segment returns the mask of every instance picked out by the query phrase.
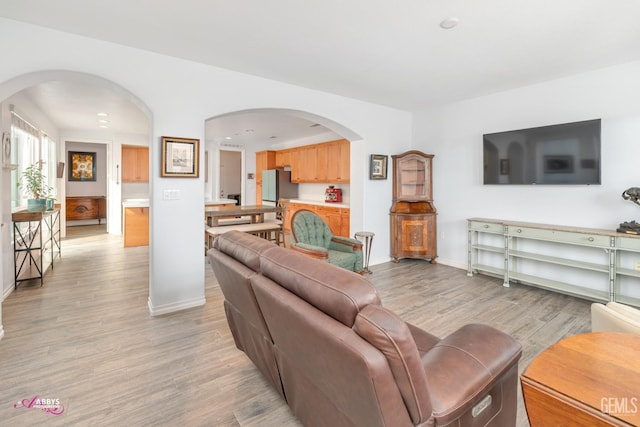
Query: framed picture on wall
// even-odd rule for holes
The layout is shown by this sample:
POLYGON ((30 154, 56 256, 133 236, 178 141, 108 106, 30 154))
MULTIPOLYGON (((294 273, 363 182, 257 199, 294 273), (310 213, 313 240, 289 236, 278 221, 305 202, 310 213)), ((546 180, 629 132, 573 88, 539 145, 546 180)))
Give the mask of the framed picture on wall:
POLYGON ((370 160, 370 179, 375 180, 382 180, 387 179, 387 155, 382 155, 372 154, 370 160))
POLYGON ((11 163, 11 159, 12 155, 11 152, 12 148, 11 139, 11 134, 8 132, 4 132, 2 135, 2 164, 3 168, 8 169, 16 169, 17 165, 11 163))
POLYGON ((163 136, 161 139, 161 159, 162 163, 161 168, 161 177, 167 177, 196 178, 199 176, 199 139, 169 137, 163 136))
POLYGON ((96 152, 85 152, 69 151, 68 156, 69 172, 68 177, 68 181, 96 181, 96 152))

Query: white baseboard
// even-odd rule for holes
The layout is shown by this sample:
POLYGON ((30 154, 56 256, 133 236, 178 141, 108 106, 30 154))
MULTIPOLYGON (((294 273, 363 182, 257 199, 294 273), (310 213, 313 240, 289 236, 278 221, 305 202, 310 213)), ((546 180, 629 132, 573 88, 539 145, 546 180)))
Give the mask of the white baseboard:
POLYGON ((205 296, 193 299, 154 307, 149 297, 148 306, 151 316, 157 316, 175 312, 195 307, 204 305, 206 302, 205 296))
MULTIPOLYGON (((458 268, 463 270, 467 270, 468 266, 465 264, 461 264, 457 262, 444 259, 438 257, 437 259, 436 257, 436 263, 439 264, 446 265, 451 267, 458 268)), ((387 258, 385 259, 371 260, 370 262, 370 266, 374 266, 375 265, 393 261, 393 259, 391 258, 387 258)))
POLYGON ((439 258, 436 258, 436 262, 439 264, 445 265, 456 268, 461 269, 466 271, 468 268, 467 264, 462 264, 458 262, 448 260, 439 258))
POLYGON ((2 299, 1 301, 4 301, 15 289, 15 283, 12 283, 11 286, 3 290, 2 299))

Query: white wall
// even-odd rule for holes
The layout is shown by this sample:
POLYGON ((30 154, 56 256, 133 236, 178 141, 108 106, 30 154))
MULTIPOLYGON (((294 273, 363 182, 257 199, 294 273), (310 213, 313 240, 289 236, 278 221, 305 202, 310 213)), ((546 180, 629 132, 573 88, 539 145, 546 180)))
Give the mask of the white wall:
MULTIPOLYGON (((5 58, 12 58, 0 67, 0 101, 30 85, 54 78, 64 78, 66 70, 102 77, 133 96, 140 105, 151 113, 150 150, 150 229, 150 285, 149 308, 154 315, 204 303, 204 265, 202 252, 204 173, 197 179, 160 178, 160 137, 166 135, 204 139, 205 119, 229 112, 254 108, 284 108, 309 112, 341 124, 364 138, 352 143, 351 184, 351 222, 354 230, 371 230, 377 232, 371 260, 388 260, 389 244, 388 212, 391 196, 391 181, 368 181, 368 165, 369 153, 389 154, 409 149, 411 142, 411 114, 397 110, 165 56, 7 20, 0 18, 0 50, 5 58), (178 190, 179 200, 162 200, 164 189, 178 190)), ((3 173, 2 192, 7 192, 6 178, 3 173)), ((247 156, 247 170, 251 170, 251 156, 247 156)), ((6 207, 2 206, 3 221, 7 220, 6 207)), ((255 187, 247 185, 246 192, 255 191, 255 187)), ((202 160, 205 144, 200 144, 202 160)), ((10 249, 5 246, 1 247, 4 254, 10 249)))
POLYGON ((439 262, 466 268, 467 256, 466 218, 481 217, 609 229, 613 230, 622 222, 640 218, 640 208, 621 198, 621 193, 628 187, 640 185, 640 169, 637 164, 640 150, 640 61, 600 70, 452 104, 415 114, 414 125, 414 148, 434 154, 434 199, 438 212, 438 244, 439 262), (590 119, 602 118, 602 185, 586 186, 482 186, 482 134, 487 133, 590 119))

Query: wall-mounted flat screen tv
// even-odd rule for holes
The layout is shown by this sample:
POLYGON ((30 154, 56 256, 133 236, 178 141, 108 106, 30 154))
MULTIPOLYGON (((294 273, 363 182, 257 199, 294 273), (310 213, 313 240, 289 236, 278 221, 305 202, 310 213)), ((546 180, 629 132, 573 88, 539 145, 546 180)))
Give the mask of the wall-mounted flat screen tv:
POLYGON ((486 134, 483 138, 484 184, 526 185, 530 184, 551 185, 592 185, 601 183, 601 119, 591 120, 486 134))

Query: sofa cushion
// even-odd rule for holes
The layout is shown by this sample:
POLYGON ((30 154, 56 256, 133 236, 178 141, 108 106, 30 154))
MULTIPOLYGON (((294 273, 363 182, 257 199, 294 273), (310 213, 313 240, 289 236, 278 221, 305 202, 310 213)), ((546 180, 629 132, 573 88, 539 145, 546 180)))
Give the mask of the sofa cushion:
POLYGON ((213 247, 228 255, 255 271, 259 271, 260 265, 260 254, 266 250, 274 246, 274 243, 264 239, 257 239, 249 234, 234 230, 225 233, 217 237, 214 241, 213 247))
POLYGON ((317 260, 291 250, 275 246, 262 254, 260 267, 262 274, 323 312, 347 326, 352 327, 358 312, 364 307, 370 304, 380 305, 380 300, 375 289, 369 282, 359 275, 322 261, 317 260))
POLYGON ((418 349, 408 325, 397 316, 388 310, 380 306, 371 305, 364 308, 358 313, 353 329, 363 338, 383 353, 387 360, 408 411, 414 424, 420 424, 430 419, 432 411, 424 370, 418 349))

